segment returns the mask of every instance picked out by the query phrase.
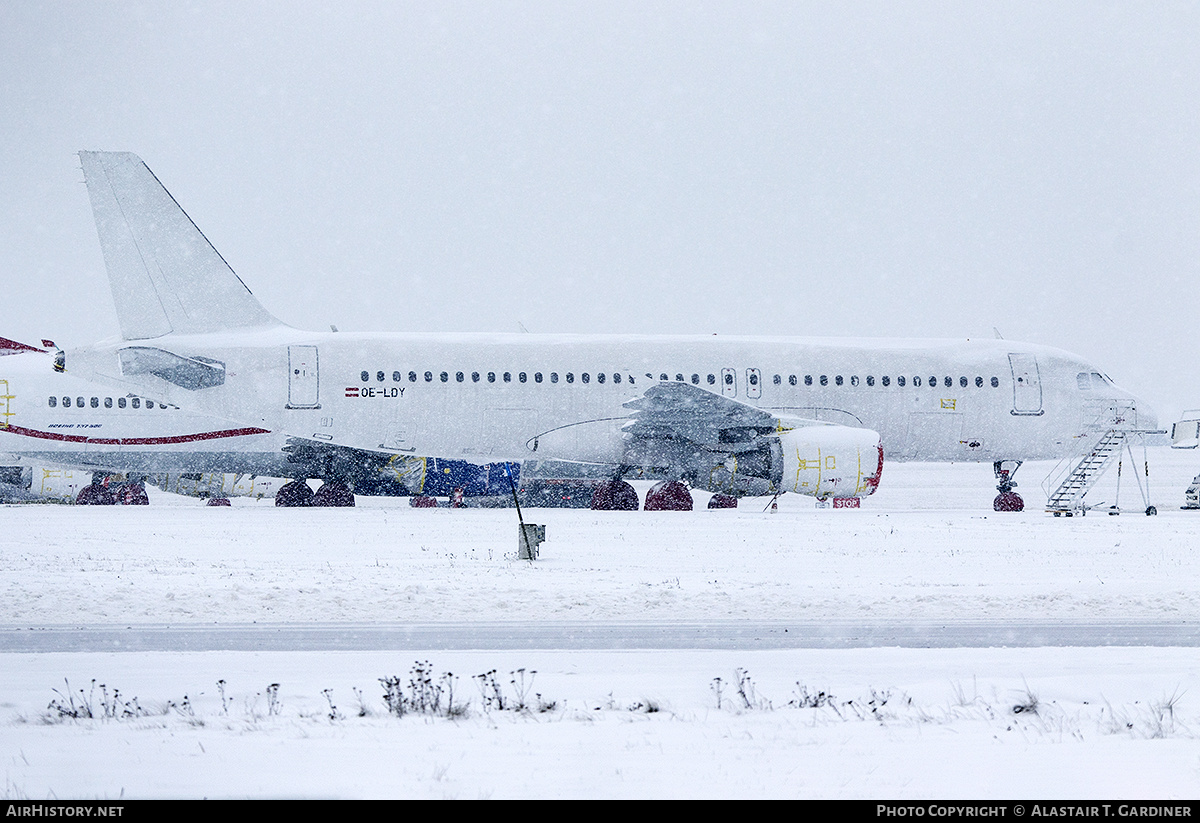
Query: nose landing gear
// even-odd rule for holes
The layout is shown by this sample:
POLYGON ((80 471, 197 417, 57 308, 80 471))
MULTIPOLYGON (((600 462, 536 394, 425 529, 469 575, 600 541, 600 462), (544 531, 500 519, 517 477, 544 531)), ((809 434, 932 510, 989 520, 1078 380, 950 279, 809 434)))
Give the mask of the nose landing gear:
POLYGON ((998 512, 1019 512, 1024 510, 1024 502, 1021 496, 1013 490, 1017 484, 1013 478, 1022 461, 995 461, 993 465, 995 475, 998 480, 997 488, 1000 493, 994 498, 993 509, 998 512))

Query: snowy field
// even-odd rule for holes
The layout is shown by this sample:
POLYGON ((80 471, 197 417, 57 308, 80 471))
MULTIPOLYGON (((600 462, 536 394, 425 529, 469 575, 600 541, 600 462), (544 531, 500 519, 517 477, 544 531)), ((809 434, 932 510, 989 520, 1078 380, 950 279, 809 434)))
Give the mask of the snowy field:
MULTIPOLYGON (((1200 513, 1180 511, 1185 485, 1200 469, 1200 452, 1150 451, 1151 497, 1160 515, 1148 518, 1127 465, 1121 483, 1122 515, 1055 518, 1038 509, 1049 464, 1028 464, 1017 474, 1029 511, 996 515, 990 465, 887 464, 880 491, 859 510, 817 510, 810 499, 788 496, 772 514, 756 499, 733 511, 646 514, 532 509, 525 518, 547 524, 548 538, 536 563, 516 561, 515 511, 410 509, 406 501, 364 500, 353 510, 282 510, 245 500, 223 510, 159 493, 148 508, 3 507, 0 534, 0 639, 10 651, 0 652, 0 753, 5 799, 253 797, 508 798, 512 797, 1193 798, 1200 795, 1200 631, 1200 513), (878 648, 808 648, 803 640, 668 649, 672 626, 708 624, 726 629, 736 625, 912 627, 911 641, 878 648), (222 650, 222 632, 243 624, 257 630, 421 625, 432 638, 444 627, 453 642, 371 648, 222 650), (480 646, 460 638, 539 626, 651 626, 642 648, 480 646), (68 635, 81 626, 137 638, 140 626, 183 641, 213 630, 205 651, 140 650, 26 651, 25 640, 68 635), (1144 644, 1038 646, 1027 627, 1132 625, 1145 634, 1144 644), (943 626, 1001 627, 1014 639, 1002 646, 942 648, 921 633, 943 626), (1154 627, 1182 629, 1190 644, 1169 645, 1154 627)), ((1115 499, 1115 470, 1091 496, 1096 503, 1115 499)))

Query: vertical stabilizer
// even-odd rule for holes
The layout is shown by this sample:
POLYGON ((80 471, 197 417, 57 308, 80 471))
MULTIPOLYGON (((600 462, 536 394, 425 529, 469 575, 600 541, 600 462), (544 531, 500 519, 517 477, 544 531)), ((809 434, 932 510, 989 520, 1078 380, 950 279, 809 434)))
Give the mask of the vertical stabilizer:
POLYGON ((228 330, 282 325, 263 308, 212 245, 140 158, 130 152, 79 152, 123 338, 127 340, 141 340, 169 334, 200 334, 228 330))

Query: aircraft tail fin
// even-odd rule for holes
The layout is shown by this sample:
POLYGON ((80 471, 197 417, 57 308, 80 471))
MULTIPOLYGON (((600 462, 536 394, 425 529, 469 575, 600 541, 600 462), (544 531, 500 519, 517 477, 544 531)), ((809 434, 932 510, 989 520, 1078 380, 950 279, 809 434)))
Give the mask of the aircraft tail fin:
POLYGON ((129 152, 83 152, 79 153, 123 338, 127 340, 149 339, 171 333, 194 334, 283 325, 264 308, 140 158, 129 152))

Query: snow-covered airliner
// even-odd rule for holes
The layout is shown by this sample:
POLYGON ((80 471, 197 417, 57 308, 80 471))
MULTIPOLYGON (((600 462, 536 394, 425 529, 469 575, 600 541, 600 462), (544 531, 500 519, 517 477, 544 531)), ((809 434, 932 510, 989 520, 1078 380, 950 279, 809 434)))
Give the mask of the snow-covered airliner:
POLYGON ((1000 482, 996 509, 1021 509, 1011 475, 1023 460, 1064 457, 1085 429, 1110 412, 1128 425, 1152 429, 1152 412, 1081 358, 1057 349, 1002 340, 820 339, 787 337, 308 333, 284 325, 264 309, 144 163, 132 153, 81 152, 81 159, 121 328, 121 339, 66 353, 66 369, 231 421, 299 437, 316 448, 394 455, 436 455, 475 462, 551 459, 607 466, 613 479, 599 506, 626 507, 631 490, 621 478, 631 474, 728 496, 794 492, 850 504, 876 490, 886 453, 890 460, 991 461, 1000 482))
POLYGON ((235 496, 276 497, 284 505, 342 505, 349 499, 343 485, 349 481, 357 494, 450 496, 456 488, 467 496, 497 496, 508 491, 507 471, 520 483, 520 466, 499 467, 506 475, 497 479, 496 467, 475 466, 464 462, 322 450, 255 426, 230 426, 227 422, 142 393, 115 393, 111 387, 56 370, 54 350, 0 338, 0 467, 15 469, 0 477, 0 484, 16 488, 0 491, 3 499, 72 499, 89 484, 92 476, 130 475, 175 492, 213 498, 235 496), (303 481, 309 477, 327 481, 314 495, 303 481))

